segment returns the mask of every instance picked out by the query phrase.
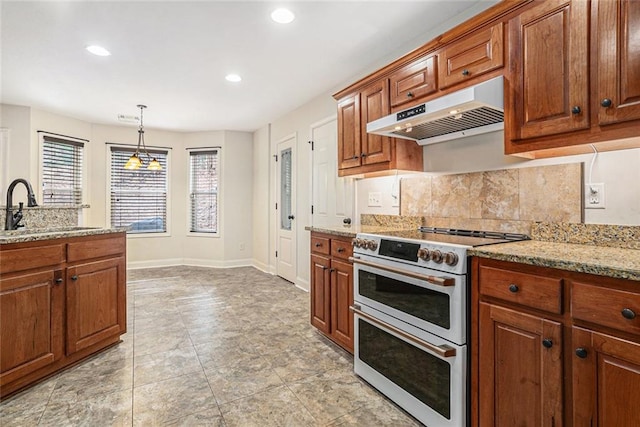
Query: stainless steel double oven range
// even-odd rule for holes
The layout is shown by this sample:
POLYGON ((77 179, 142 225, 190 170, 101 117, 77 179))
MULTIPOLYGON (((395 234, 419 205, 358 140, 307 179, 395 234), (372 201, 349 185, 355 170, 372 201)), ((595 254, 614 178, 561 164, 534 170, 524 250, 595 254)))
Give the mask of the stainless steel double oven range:
POLYGON ((354 371, 425 425, 441 427, 465 426, 468 422, 468 351, 469 276, 467 250, 476 246, 528 239, 526 235, 448 229, 423 228, 416 230, 390 232, 383 235, 358 234, 353 242, 354 288, 354 371))

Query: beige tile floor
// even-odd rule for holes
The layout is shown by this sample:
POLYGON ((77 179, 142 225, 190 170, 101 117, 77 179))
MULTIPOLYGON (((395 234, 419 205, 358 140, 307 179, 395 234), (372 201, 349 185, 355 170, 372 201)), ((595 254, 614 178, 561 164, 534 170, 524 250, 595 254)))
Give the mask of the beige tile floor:
POLYGON ((252 268, 214 269, 191 267, 168 267, 128 272, 128 331, 120 344, 11 398, 0 403, 0 426, 251 426, 419 426, 417 422, 353 374, 352 356, 330 342, 309 325, 309 294, 285 281, 252 268))

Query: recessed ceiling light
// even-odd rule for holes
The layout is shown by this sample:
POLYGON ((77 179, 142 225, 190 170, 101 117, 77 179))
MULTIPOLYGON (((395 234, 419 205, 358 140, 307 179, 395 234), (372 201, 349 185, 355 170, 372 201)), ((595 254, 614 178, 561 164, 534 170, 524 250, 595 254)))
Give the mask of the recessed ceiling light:
POLYGON ((289 10, 285 8, 280 8, 275 10, 271 13, 271 17, 273 21, 284 24, 292 22, 295 18, 295 15, 289 10))
POLYGON ((91 45, 86 47, 86 50, 95 55, 100 56, 110 56, 111 54, 108 50, 103 47, 96 45, 91 45))
POLYGON ((232 82, 239 82, 242 80, 240 76, 236 74, 228 74, 225 78, 227 81, 232 82))

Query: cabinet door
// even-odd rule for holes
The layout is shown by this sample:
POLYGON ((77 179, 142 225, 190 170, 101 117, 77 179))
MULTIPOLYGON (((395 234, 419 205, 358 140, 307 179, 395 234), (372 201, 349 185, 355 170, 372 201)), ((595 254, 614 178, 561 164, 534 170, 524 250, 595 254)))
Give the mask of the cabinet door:
POLYGON ((425 58, 419 59, 403 67, 389 77, 391 89, 390 102, 392 107, 398 106, 418 99, 435 92, 437 90, 436 75, 436 56, 432 55, 425 58))
POLYGON ((560 323, 489 304, 480 303, 479 336, 479 390, 480 426, 561 426, 563 422, 563 396, 562 327, 560 323))
POLYGON ((573 379, 573 425, 577 427, 584 426, 603 427, 636 426, 640 425, 640 344, 611 336, 576 327, 574 327, 572 333, 574 354, 572 355, 573 379))
POLYGON ((369 86, 362 91, 360 95, 361 107, 361 127, 362 146, 361 161, 363 165, 387 162, 391 160, 390 138, 365 132, 367 123, 390 114, 388 80, 384 79, 369 86))
POLYGON ((360 158, 361 150, 360 99, 359 94, 344 98, 338 102, 338 169, 344 169, 361 166, 360 158))
POLYGON ((126 331, 126 296, 125 261, 124 257, 120 257, 101 261, 94 262, 68 267, 66 280, 67 286, 67 354, 71 354, 82 349, 89 347, 103 340, 126 331))
POLYGON ((640 43, 638 38, 640 33, 640 2, 632 0, 621 0, 613 1, 601 0, 593 3, 597 10, 596 33, 598 74, 596 102, 595 106, 598 112, 598 119, 600 124, 607 124, 636 119, 640 119, 640 43))
POLYGON ((442 89, 474 78, 504 65, 504 48, 503 23, 501 22, 445 47, 439 54, 439 64, 438 68, 439 82, 439 88, 442 89))
POLYGON ((353 353, 353 315, 349 309, 353 304, 353 268, 351 264, 347 262, 332 260, 331 265, 331 334, 343 347, 353 353))
POLYGON ((26 275, 0 280, 0 348, 0 387, 53 363, 61 358, 64 352, 63 314, 64 292, 62 270, 50 271, 26 275))
POLYGON ((589 1, 547 0, 521 14, 509 22, 509 46, 511 66, 507 80, 510 85, 505 103, 505 129, 509 132, 508 139, 512 140, 532 138, 589 128, 588 81, 588 19, 589 1), (513 105, 513 111, 508 110, 513 105))
POLYGON ((328 258, 316 255, 311 255, 311 273, 310 288, 311 324, 324 333, 330 334, 330 300, 331 296, 330 283, 330 259, 328 258))

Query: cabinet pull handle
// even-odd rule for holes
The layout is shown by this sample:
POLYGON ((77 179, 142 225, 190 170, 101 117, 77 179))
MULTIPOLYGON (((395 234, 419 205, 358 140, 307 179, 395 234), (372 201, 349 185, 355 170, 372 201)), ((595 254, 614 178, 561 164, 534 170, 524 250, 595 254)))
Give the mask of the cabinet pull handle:
POLYGON ((415 95, 411 92, 407 92, 406 96, 409 98, 413 98, 414 96, 415 95))
POLYGON ((601 106, 607 108, 611 106, 612 104, 612 100, 608 98, 604 98, 601 102, 601 106))
POLYGON ((462 71, 462 75, 465 76, 471 75, 470 74, 469 70, 466 69, 462 71))
POLYGON ((542 344, 545 348, 551 348, 553 345, 553 341, 550 339, 543 339, 542 344))
POLYGON ((572 114, 576 115, 581 113, 581 109, 580 106, 573 106, 571 111, 572 113, 572 114))
POLYGON ((575 353, 578 357, 583 359, 587 357, 588 353, 586 349, 581 347, 580 347, 575 350, 575 353))
POLYGON ((72 277, 71 275, 71 280, 76 281, 78 280, 78 276, 77 275, 73 275, 72 277))
POLYGON ((63 279, 61 278, 56 278, 55 281, 56 284, 61 284, 63 281, 63 279))
POLYGON ((631 320, 635 318, 636 317, 636 313, 632 310, 628 308, 626 308, 621 311, 622 316, 626 319, 631 320))
POLYGON ((513 293, 517 293, 519 291, 519 287, 515 284, 510 284, 508 290, 513 293))

